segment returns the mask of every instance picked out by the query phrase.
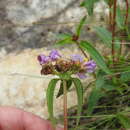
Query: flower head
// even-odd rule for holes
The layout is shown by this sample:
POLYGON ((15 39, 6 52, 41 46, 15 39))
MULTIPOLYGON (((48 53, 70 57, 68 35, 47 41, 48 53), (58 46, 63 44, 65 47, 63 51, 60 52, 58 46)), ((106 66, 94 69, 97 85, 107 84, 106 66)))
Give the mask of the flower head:
POLYGON ((87 62, 86 61, 84 65, 86 68, 87 72, 91 73, 94 72, 94 71, 96 67, 96 63, 92 60, 91 60, 87 62))
POLYGON ((38 60, 41 65, 44 64, 48 63, 50 59, 49 57, 42 54, 38 56, 38 60))
POLYGON ((58 52, 57 50, 52 50, 49 55, 50 59, 53 61, 57 60, 60 56, 61 58, 61 56, 58 52))
POLYGON ((83 62, 83 58, 78 54, 75 54, 71 56, 72 61, 76 61, 83 62))
POLYGON ((81 55, 77 54, 72 55, 71 58, 67 59, 65 59, 61 58, 61 56, 57 50, 52 50, 47 56, 42 54, 38 56, 38 60, 42 66, 41 74, 48 75, 48 74, 59 75, 61 73, 67 73, 71 75, 74 74, 78 76, 79 78, 83 79, 87 77, 88 73, 90 73, 94 72, 96 67, 96 63, 92 60, 90 60, 86 58, 83 59, 81 55))

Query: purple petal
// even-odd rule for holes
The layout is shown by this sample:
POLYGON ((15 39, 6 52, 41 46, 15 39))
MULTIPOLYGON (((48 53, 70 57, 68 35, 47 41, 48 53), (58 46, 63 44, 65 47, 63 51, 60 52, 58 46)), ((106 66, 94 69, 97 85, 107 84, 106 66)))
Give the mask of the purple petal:
POLYGON ((84 79, 88 77, 84 74, 86 73, 77 73, 77 74, 80 79, 84 79))
POLYGON ((61 56, 57 50, 52 50, 49 55, 49 56, 52 61, 54 61, 61 57, 61 56))
POLYGON ((38 56, 38 60, 41 65, 44 64, 48 63, 50 59, 49 57, 42 54, 38 56))
POLYGON ((83 62, 83 58, 78 54, 75 54, 71 56, 72 61, 76 61, 83 62))
POLYGON ((96 67, 96 63, 92 60, 89 61, 84 63, 86 64, 83 65, 88 66, 96 67))
POLYGON ((87 69, 88 74, 89 73, 93 73, 95 69, 87 69))
POLYGON ((96 67, 96 63, 92 60, 91 61, 85 62, 84 66, 86 67, 87 72, 91 73, 94 72, 94 71, 96 67))

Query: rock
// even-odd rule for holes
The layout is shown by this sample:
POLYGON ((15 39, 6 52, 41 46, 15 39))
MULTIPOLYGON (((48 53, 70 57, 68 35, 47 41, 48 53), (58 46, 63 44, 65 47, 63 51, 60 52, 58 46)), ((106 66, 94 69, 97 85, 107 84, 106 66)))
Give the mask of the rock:
MULTIPOLYGON (((2 0, 0 2, 0 29, 1 27, 0 34, 0 40, 1 42, 0 47, 5 48, 8 54, 9 53, 13 51, 20 51, 27 48, 40 48, 44 46, 49 46, 53 44, 56 40, 56 37, 55 39, 51 37, 50 36, 50 32, 52 35, 56 35, 63 27, 64 26, 70 30, 71 30, 70 26, 67 26, 70 24, 57 24, 60 22, 69 22, 74 19, 74 20, 85 15, 82 13, 86 10, 84 9, 80 9, 79 5, 80 1, 74 0, 68 0, 60 1, 60 2, 56 0, 53 1, 51 0, 2 0), (76 7, 74 11, 73 6, 76 7)), ((72 24, 75 25, 75 23, 72 24)))

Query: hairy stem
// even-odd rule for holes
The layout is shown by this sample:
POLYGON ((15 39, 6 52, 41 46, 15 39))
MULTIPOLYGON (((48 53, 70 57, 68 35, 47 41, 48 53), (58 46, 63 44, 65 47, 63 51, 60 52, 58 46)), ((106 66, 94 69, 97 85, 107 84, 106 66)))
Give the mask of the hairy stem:
POLYGON ((116 27, 115 29, 116 25, 116 12, 117 4, 117 0, 114 0, 113 14, 112 27, 112 49, 111 54, 112 52, 113 64, 115 61, 115 49, 114 45, 115 39, 115 31, 116 27))
POLYGON ((64 109, 64 130, 68 130, 68 126, 67 113, 67 89, 66 82, 67 81, 63 80, 64 94, 64 107, 63 105, 64 109))

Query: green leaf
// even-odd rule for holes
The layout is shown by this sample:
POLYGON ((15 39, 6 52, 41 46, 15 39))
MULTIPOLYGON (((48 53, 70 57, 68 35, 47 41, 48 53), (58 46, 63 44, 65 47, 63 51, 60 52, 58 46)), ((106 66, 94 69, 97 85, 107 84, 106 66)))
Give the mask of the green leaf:
POLYGON ((113 83, 110 79, 109 81, 105 76, 107 75, 103 72, 101 71, 100 70, 96 76, 96 83, 95 81, 96 85, 96 89, 105 89, 106 91, 110 91, 118 87, 116 85, 115 87, 113 83))
POLYGON ((79 37, 81 33, 82 28, 85 23, 86 20, 86 16, 84 16, 81 20, 79 25, 78 26, 76 31, 76 35, 79 37))
MULTIPOLYGON (((59 96, 63 95, 63 81, 61 81, 60 88, 58 93, 56 97, 56 98, 61 97, 59 96)), ((67 92, 70 88, 72 84, 72 80, 67 80, 66 82, 67 90, 67 92)))
POLYGON ((104 87, 106 82, 105 83, 104 73, 100 72, 99 72, 96 77, 97 77, 95 84, 95 85, 92 90, 87 102, 88 107, 87 110, 87 114, 90 115, 91 115, 95 107, 96 106, 99 99, 99 97, 100 99, 103 95, 102 91, 101 91, 103 87, 104 87))
POLYGON ((111 74, 111 73, 105 62, 103 58, 100 54, 89 42, 85 41, 81 41, 80 44, 81 47, 90 54, 90 55, 94 60, 99 67, 105 72, 109 74, 111 74))
POLYGON ((49 116, 53 124, 55 124, 54 117, 53 108, 53 104, 54 92, 56 84, 57 83, 59 79, 52 79, 49 83, 47 90, 46 96, 47 98, 47 104, 49 116))
POLYGON ((62 40, 60 40, 57 42, 56 43, 57 46, 62 46, 66 44, 71 44, 75 42, 72 41, 72 37, 67 37, 69 38, 66 38, 62 40))
POLYGON ((62 40, 67 38, 71 38, 72 37, 71 34, 65 33, 60 33, 62 34, 57 34, 56 37, 59 41, 60 38, 62 40))
POLYGON ((80 116, 82 111, 83 99, 83 86, 81 82, 78 78, 73 78, 72 80, 76 89, 77 94, 78 104, 77 116, 78 116, 76 124, 77 124, 78 127, 78 125, 80 120, 80 116))
POLYGON ((125 19, 124 18, 121 10, 120 7, 117 7, 117 11, 116 20, 117 25, 120 29, 124 29, 124 25, 125 21, 124 22, 125 19))
MULTIPOLYGON (((112 36, 111 32, 109 32, 106 28, 102 27, 95 27, 95 30, 97 34, 102 41, 107 47, 111 48, 112 46, 112 36)), ((116 37, 115 40, 115 49, 119 49, 120 47, 120 43, 118 39, 116 37)))
POLYGON ((130 118, 129 118, 126 116, 122 114, 117 114, 117 117, 120 122, 124 127, 124 128, 129 129, 130 127, 130 118))
POLYGON ((95 30, 97 34, 103 42, 105 44, 109 47, 111 48, 112 42, 112 35, 108 30, 103 27, 95 27, 95 30))
POLYGON ((95 107, 96 106, 99 99, 102 95, 102 94, 100 90, 101 89, 95 89, 97 88, 93 87, 92 91, 88 99, 87 104, 88 106, 87 111, 87 115, 91 115, 95 107))
POLYGON ((101 71, 100 70, 96 76, 96 80, 95 85, 96 83, 96 89, 101 89, 102 87, 103 85, 104 87, 105 81, 105 73, 101 71))
POLYGON ((94 4, 100 0, 84 0, 81 4, 81 5, 79 6, 84 7, 86 8, 88 13, 90 16, 93 15, 94 4))

